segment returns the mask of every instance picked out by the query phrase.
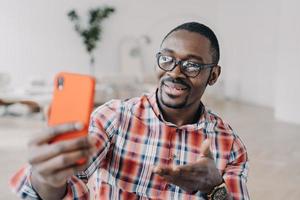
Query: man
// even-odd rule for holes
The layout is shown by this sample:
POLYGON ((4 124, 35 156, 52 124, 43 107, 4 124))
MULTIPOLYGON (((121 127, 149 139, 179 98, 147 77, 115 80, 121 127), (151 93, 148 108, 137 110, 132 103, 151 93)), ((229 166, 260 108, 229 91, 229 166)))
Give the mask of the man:
POLYGON ((98 108, 92 114, 88 137, 52 144, 47 143, 57 135, 73 129, 80 129, 80 125, 65 125, 49 129, 29 143, 30 153, 29 166, 20 170, 12 180, 12 186, 21 197, 31 199, 90 199, 90 194, 86 184, 93 174, 97 176, 93 180, 93 193, 95 199, 210 199, 218 200, 231 199, 249 199, 246 183, 248 168, 248 159, 246 150, 241 140, 221 118, 206 109, 201 102, 201 98, 207 86, 215 84, 220 74, 218 41, 213 31, 204 25, 194 22, 189 22, 181 25, 169 32, 163 40, 156 58, 160 78, 157 91, 152 94, 148 94, 124 101, 120 100, 113 100, 98 108), (77 166, 76 161, 80 158, 92 159, 90 163, 85 166, 77 166))

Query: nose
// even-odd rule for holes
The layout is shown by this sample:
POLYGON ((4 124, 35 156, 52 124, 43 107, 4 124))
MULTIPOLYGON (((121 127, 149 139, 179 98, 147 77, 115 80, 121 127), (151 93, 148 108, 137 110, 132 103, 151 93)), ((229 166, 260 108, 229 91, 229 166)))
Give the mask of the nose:
POLYGON ((168 72, 169 75, 174 78, 181 77, 181 78, 185 78, 185 76, 181 71, 181 67, 179 63, 176 63, 176 64, 175 68, 171 71, 168 72))

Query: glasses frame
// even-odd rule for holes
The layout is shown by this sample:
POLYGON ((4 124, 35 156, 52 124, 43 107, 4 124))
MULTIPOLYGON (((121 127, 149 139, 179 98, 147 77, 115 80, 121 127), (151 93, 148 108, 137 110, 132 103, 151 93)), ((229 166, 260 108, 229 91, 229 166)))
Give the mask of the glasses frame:
POLYGON ((159 52, 156 54, 157 64, 161 70, 162 69, 164 71, 169 72, 174 70, 177 65, 179 65, 181 73, 182 73, 188 77, 194 78, 198 76, 202 70, 207 68, 211 68, 217 65, 216 63, 206 64, 201 64, 192 62, 197 66, 198 70, 199 69, 196 75, 192 76, 185 73, 187 72, 184 72, 182 64, 187 61, 185 60, 178 60, 172 56, 168 56, 171 57, 174 59, 174 66, 170 69, 168 70, 160 66, 159 62, 159 58, 162 56, 165 56, 160 52, 159 52))

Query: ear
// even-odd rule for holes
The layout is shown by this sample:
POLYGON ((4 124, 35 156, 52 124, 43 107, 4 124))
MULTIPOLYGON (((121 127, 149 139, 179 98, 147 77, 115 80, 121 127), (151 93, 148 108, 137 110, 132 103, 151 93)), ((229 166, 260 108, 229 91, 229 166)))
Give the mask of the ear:
POLYGON ((218 79, 219 75, 220 77, 221 71, 221 67, 219 65, 215 65, 217 66, 213 67, 210 75, 208 83, 210 86, 215 84, 218 79))

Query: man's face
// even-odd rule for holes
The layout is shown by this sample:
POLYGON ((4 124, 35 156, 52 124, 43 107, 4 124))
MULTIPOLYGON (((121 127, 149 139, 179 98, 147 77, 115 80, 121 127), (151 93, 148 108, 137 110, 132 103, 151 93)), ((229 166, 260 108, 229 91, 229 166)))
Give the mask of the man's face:
MULTIPOLYGON (((199 105, 202 95, 204 92, 209 79, 210 72, 210 68, 201 70, 198 76, 192 78, 185 75, 180 71, 180 67, 178 64, 172 71, 166 72, 162 70, 157 66, 159 73, 160 78, 158 92, 158 99, 160 104, 165 106, 171 108, 179 109, 184 108, 197 104, 199 105)), ((161 46, 160 52, 165 55, 171 56, 178 60, 186 60, 201 64, 208 64, 212 63, 212 57, 210 49, 210 41, 205 37, 197 33, 191 32, 184 30, 179 30, 170 34, 164 41, 161 46)))

